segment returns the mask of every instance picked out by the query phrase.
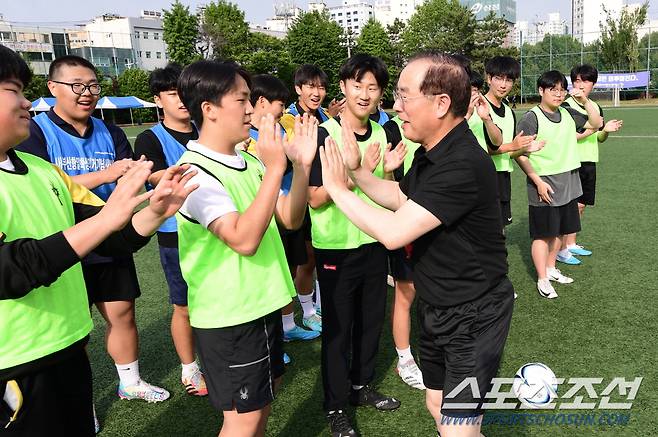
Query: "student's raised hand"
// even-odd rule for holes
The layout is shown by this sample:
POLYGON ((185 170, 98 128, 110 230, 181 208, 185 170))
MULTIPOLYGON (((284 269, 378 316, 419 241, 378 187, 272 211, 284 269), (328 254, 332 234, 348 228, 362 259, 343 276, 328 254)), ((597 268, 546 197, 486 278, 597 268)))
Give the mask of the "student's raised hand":
POLYGON ((98 214, 110 228, 112 232, 122 229, 128 222, 131 218, 136 208, 143 202, 149 199, 153 195, 154 190, 141 193, 142 190, 151 173, 153 162, 144 160, 138 161, 125 173, 108 199, 105 205, 98 214))
POLYGON ((584 90, 581 88, 573 88, 569 93, 576 101, 582 105, 586 103, 588 99, 587 98, 584 94, 584 90))
POLYGON ((545 146, 546 142, 545 140, 538 140, 534 139, 527 147, 525 153, 532 153, 540 151, 545 146))
POLYGON ((336 98, 332 99, 328 106, 327 111, 331 117, 335 117, 340 113, 344 106, 346 99, 344 98, 337 102, 336 98))
POLYGON ((554 192, 551 186, 547 183, 542 180, 536 186, 540 200, 541 201, 550 204, 552 201, 551 193, 552 195, 554 192))
POLYGON ((306 113, 301 118, 298 114, 295 118, 294 129, 294 137, 291 141, 287 140, 284 142, 285 152, 289 159, 294 164, 306 167, 310 167, 315 157, 317 149, 318 122, 316 118, 306 113))
POLYGON ((475 107, 477 111, 479 117, 483 120, 490 120, 490 110, 489 106, 486 101, 486 100, 482 94, 478 93, 476 97, 475 103, 475 107))
POLYGON ((361 166, 369 172, 371 173, 374 172, 382 157, 381 150, 379 142, 375 142, 370 144, 367 148, 362 160, 361 166))
POLYGON ((383 168, 385 173, 391 173, 401 166, 404 162, 407 153, 407 149, 406 144, 402 141, 400 141, 395 149, 391 150, 391 145, 389 142, 387 145, 384 152, 384 161, 383 168))
POLYGON ((183 204, 188 195, 199 187, 198 183, 186 186, 190 179, 197 174, 197 170, 189 171, 190 166, 187 164, 182 166, 175 165, 167 168, 164 174, 155 188, 150 198, 149 207, 156 216, 167 218, 173 216, 183 204))
POLYGON ((603 129, 603 131, 610 133, 612 132, 616 132, 620 130, 623 124, 623 120, 618 120, 612 119, 614 120, 609 120, 605 125, 603 129))
MULTIPOLYGON (((134 161, 130 158, 126 158, 114 162, 108 167, 103 170, 105 177, 105 183, 111 183, 115 182, 120 178, 126 174, 138 161, 134 161)), ((145 159, 139 159, 143 161, 145 159)))
POLYGON ((259 128, 259 137, 255 147, 259 158, 268 171, 285 171, 287 163, 284 147, 284 140, 279 126, 275 123, 273 115, 268 114, 262 118, 259 128))
POLYGON ((325 141, 324 147, 320 147, 319 153, 322 166, 322 171, 323 185, 331 197, 341 190, 350 189, 349 177, 340 152, 336 143, 331 137, 327 137, 325 141))
POLYGON ((361 156, 361 152, 353 130, 350 124, 346 120, 342 120, 341 123, 342 147, 342 154, 344 161, 344 163, 348 170, 352 172, 358 170, 361 165, 362 160, 361 156))

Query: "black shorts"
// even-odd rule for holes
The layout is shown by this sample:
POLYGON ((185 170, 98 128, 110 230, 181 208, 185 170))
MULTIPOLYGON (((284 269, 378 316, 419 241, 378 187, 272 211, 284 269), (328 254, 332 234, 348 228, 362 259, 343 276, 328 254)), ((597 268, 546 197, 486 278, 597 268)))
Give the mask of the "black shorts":
POLYGON ((183 277, 180 267, 179 254, 179 249, 176 247, 171 247, 159 246, 160 261, 165 275, 169 290, 169 303, 175 305, 184 306, 188 306, 188 288, 186 282, 183 277))
POLYGON ((289 266, 294 267, 306 264, 308 260, 306 249, 305 231, 304 231, 303 227, 297 230, 293 231, 278 228, 283 245, 287 262, 289 266))
POLYGON ((304 220, 302 225, 301 230, 303 230, 305 241, 312 241, 312 236, 311 231, 312 225, 310 215, 309 208, 307 207, 305 214, 304 220))
POLYGON ((577 199, 578 203, 591 206, 595 204, 596 176, 596 163, 592 162, 581 162, 581 166, 579 169, 579 173, 583 194, 577 199))
POLYGON ((509 279, 505 278, 493 289, 474 301, 448 308, 437 308, 418 298, 417 308, 421 333, 419 340, 419 363, 426 387, 435 390, 443 390, 443 402, 441 413, 447 416, 473 416, 481 414, 485 394, 489 391, 492 381, 497 373, 510 326, 514 301, 514 289, 509 279), (451 398, 447 397, 466 378, 476 378, 481 397, 475 399, 469 386, 451 398), (469 404, 468 406, 450 404, 469 404))
MULTIPOLYGON (((92 375, 85 348, 81 348, 63 360, 39 370, 16 379, 15 381, 23 398, 23 406, 19 409, 15 420, 6 428, 10 418, 13 413, 0 395, 0 436, 28 436, 32 437, 53 436, 74 436, 91 437, 95 435, 93 413, 92 375)), ((6 381, 0 381, 0 393, 5 394, 6 381)))
POLYGON ((230 411, 234 409, 241 413, 259 410, 270 404, 274 399, 274 381, 284 374, 283 351, 283 334, 281 312, 277 310, 264 317, 239 325, 221 328, 205 329, 193 328, 194 338, 206 381, 211 404, 219 411, 230 411))
POLYGON ((512 223, 511 200, 511 172, 502 171, 497 173, 497 177, 499 197, 501 212, 501 218, 503 227, 512 223))
POLYGON ((132 257, 126 257, 124 258, 116 258, 112 263, 87 264, 83 264, 82 268, 88 295, 89 305, 98 302, 125 301, 132 301, 139 297, 141 293, 134 262, 132 257))
POLYGON ((535 239, 556 237, 577 232, 581 230, 580 220, 576 198, 568 203, 559 207, 543 206, 539 207, 533 206, 529 206, 529 231, 531 238, 535 239))
POLYGON ((413 281, 413 268, 409 252, 404 248, 399 248, 401 249, 393 250, 388 252, 389 269, 392 277, 396 280, 405 281, 413 281))

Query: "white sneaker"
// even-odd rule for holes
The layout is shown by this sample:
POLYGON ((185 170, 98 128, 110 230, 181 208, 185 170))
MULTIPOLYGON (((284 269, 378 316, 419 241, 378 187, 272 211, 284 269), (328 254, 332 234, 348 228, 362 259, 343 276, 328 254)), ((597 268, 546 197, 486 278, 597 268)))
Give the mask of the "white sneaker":
POLYGON ((540 295, 545 298, 549 299, 553 299, 559 297, 549 280, 545 279, 546 280, 537 280, 537 288, 540 295))
POLYGON ((387 278, 387 285, 391 287, 395 287, 395 279, 390 275, 388 275, 387 278))
POLYGON ((515 291, 514 293, 514 299, 516 300, 518 297, 518 295, 515 291))
POLYGON ((547 271, 546 269, 548 279, 552 281, 555 281, 561 284, 569 284, 575 281, 573 279, 562 274, 560 270, 556 268, 547 268, 547 271))
POLYGON ((404 382, 411 387, 416 388, 421 390, 425 390, 426 388, 423 382, 423 377, 421 371, 413 359, 401 364, 399 362, 396 368, 399 375, 404 382))

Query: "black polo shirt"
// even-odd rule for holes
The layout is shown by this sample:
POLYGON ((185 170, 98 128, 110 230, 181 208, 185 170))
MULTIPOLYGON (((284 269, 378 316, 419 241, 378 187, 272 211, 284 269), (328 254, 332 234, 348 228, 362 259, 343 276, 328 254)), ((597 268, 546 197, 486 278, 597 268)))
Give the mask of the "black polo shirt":
POLYGON ((446 308, 471 301, 480 297, 496 286, 507 274, 507 255, 501 221, 497 190, 496 170, 490 157, 480 146, 468 126, 467 121, 462 121, 428 152, 422 147, 418 149, 412 167, 400 183, 400 189, 407 197, 427 210, 439 219, 442 225, 418 238, 412 245, 412 259, 414 263, 414 283, 419 297, 434 306, 446 308))

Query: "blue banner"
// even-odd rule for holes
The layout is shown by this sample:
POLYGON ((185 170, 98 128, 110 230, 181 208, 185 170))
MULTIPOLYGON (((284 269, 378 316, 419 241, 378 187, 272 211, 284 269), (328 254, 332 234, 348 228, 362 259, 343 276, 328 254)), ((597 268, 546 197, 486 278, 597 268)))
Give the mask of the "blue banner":
MULTIPOLYGON (((637 71, 639 72, 605 73, 599 73, 597 83, 595 84, 595 88, 602 88, 607 89, 618 88, 622 89, 642 87, 646 87, 649 82, 649 71, 637 71)), ((569 83, 569 87, 571 87, 571 80, 567 77, 569 83)))

